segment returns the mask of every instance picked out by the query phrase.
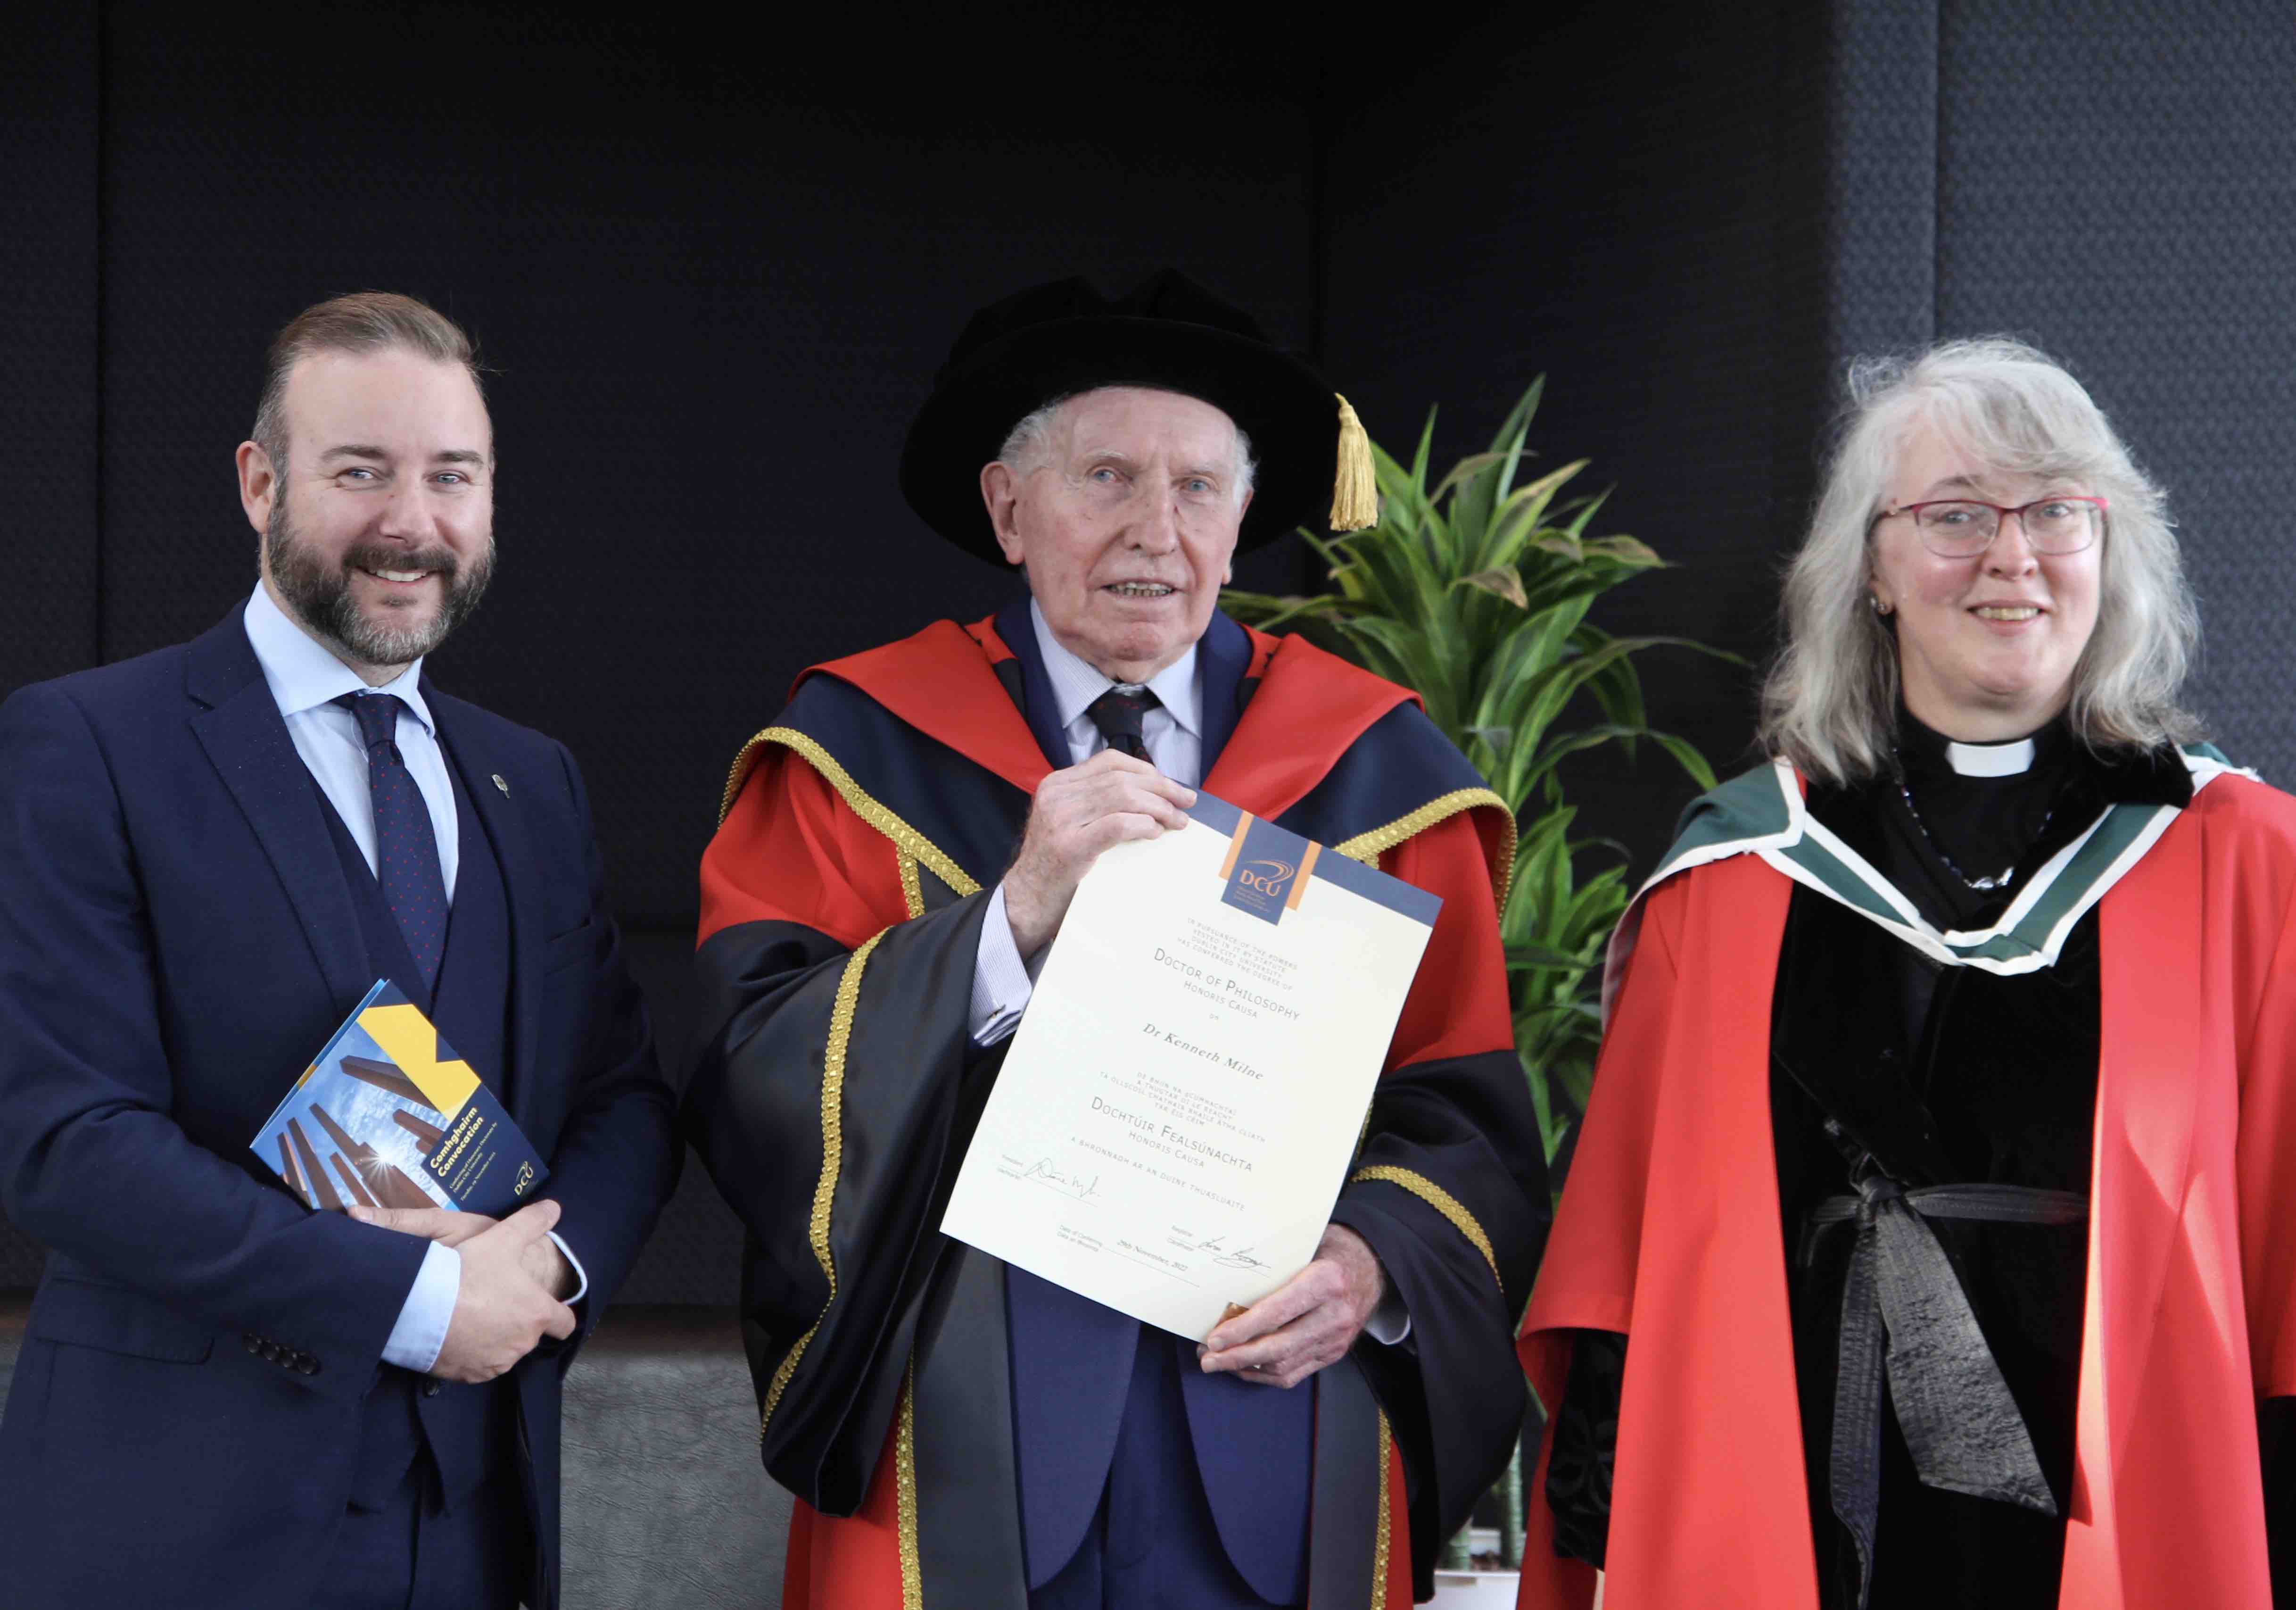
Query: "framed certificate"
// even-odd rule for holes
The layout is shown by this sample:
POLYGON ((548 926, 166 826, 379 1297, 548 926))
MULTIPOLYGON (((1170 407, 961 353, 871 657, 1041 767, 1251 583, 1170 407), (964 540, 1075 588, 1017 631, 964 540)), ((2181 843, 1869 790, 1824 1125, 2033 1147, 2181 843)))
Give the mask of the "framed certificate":
POLYGON ((1390 1039, 1440 905, 1439 899, 1200 793, 1185 828, 1105 851, 1082 882, 1053 944, 955 1183, 942 1231, 1089 1298, 1185 1336, 1201 1340, 1233 1306, 1248 1306, 1282 1285, 1310 1260, 1345 1177, 1390 1039))

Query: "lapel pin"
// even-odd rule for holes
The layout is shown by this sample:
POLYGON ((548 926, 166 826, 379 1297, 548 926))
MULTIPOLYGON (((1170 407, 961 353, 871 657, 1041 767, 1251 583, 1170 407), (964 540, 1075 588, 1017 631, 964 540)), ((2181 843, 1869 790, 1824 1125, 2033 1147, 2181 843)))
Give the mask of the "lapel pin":
POLYGON ((491 774, 491 779, 495 785, 506 799, 510 796, 510 789, 508 784, 500 774, 491 774))

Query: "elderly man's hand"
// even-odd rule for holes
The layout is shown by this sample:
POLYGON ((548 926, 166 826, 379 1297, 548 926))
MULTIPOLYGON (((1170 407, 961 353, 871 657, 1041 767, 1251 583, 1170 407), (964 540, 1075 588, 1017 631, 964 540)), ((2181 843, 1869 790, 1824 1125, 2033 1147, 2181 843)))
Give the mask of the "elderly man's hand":
POLYGON ((1385 1294, 1385 1274, 1371 1247, 1355 1231, 1332 1224, 1324 1231, 1313 1261, 1289 1282, 1244 1312, 1221 1323, 1208 1336, 1200 1355, 1203 1370, 1237 1373, 1242 1380, 1288 1389, 1344 1356, 1385 1294))
POLYGON ((1153 838, 1186 824, 1185 807, 1194 802, 1194 792, 1163 776, 1146 762, 1108 749, 1078 766, 1050 773, 1037 787, 1018 858, 1004 880, 1005 912, 1018 951, 1024 959, 1032 957, 1050 942, 1064 916, 1080 879, 1102 852, 1118 842, 1153 838))

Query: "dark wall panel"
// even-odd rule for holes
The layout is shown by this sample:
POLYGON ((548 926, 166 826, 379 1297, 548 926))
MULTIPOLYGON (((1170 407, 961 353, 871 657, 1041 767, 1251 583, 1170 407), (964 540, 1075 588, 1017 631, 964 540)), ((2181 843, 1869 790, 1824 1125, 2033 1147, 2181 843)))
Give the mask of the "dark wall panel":
POLYGON ((2296 730, 2289 699, 2296 554, 2285 512, 2296 505, 2296 14, 2273 0, 1995 3, 1945 4, 1940 49, 1937 330, 1942 335, 2011 331, 2052 351, 2085 381, 2153 475, 2167 486, 2202 610, 2205 652, 2196 701, 2226 751, 2284 788, 2296 783, 2296 730))
POLYGON ((1824 9, 1824 64, 1819 92, 1825 106, 1824 243, 1824 340, 1811 356, 1819 363, 1818 388, 1828 409, 1840 403, 1841 380, 1850 358, 1918 349, 1935 340, 1939 175, 1939 21, 1933 0, 1878 4, 1845 0, 1824 9))
POLYGON ((16 29, 0 59, 0 484, 9 488, 0 623, 0 694, 17 685, 90 664, 96 648, 99 563, 97 489, 98 173, 99 169, 98 28, 92 8, 61 8, 32 28, 16 29))
MULTIPOLYGON (((0 62, 0 484, 11 489, 9 514, 0 543, 0 698, 18 685, 68 672, 95 661, 99 637, 101 569, 98 434, 100 79, 99 29, 92 9, 61 12, 16 36, 0 62)), ((25 1287, 37 1281, 38 1251, 0 1221, 0 1291, 25 1287)))
MULTIPOLYGON (((1813 7, 1777 4, 1739 7, 1583 7, 1533 23, 1520 13, 1480 22, 1388 92, 1345 114, 1330 157, 1328 366, 1380 439, 1406 448, 1430 402, 1441 402, 1439 462, 1480 448, 1534 374, 1548 381, 1531 443, 1546 466, 1589 456, 1584 488, 1617 488, 1595 529, 1639 535, 1679 568, 1639 579, 1598 604, 1595 619, 1613 631, 1687 635, 1752 657, 1764 647, 1775 600, 1774 561, 1792 540, 1808 494, 1830 290, 1824 270, 1824 34, 1813 7)), ((1718 762, 1741 759, 1752 733, 1750 674, 1677 653, 1644 660, 1653 722, 1688 733, 1718 762)), ((1583 825, 1628 842, 1646 863, 1693 788, 1667 763, 1595 760, 1578 777, 1583 825)))

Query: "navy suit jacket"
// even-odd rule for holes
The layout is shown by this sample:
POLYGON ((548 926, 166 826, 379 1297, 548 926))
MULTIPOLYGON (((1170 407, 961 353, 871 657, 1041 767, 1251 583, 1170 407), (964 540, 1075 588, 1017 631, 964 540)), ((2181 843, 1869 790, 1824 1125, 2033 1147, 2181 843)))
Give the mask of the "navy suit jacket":
MULTIPOLYGON (((357 1460, 362 1402, 425 1250, 422 1241, 308 1209, 249 1149, 249 1141, 295 1077, 373 981, 320 794, 294 748, 235 611, 193 643, 20 690, 0 706, 0 1198, 9 1219, 51 1253, 0 1429, 0 1596, 5 1605, 299 1606, 314 1600, 357 1460)), ((562 1235, 586 1265, 593 1318, 628 1269, 676 1172, 672 1102, 607 911, 586 794, 571 758, 559 743, 439 692, 424 683, 438 733, 499 863, 511 916, 510 1050, 501 1090, 512 1118, 549 1162, 562 1235)), ((533 1354, 515 1370, 524 1478, 548 1602, 556 1599, 559 1392, 570 1346, 533 1354)))

